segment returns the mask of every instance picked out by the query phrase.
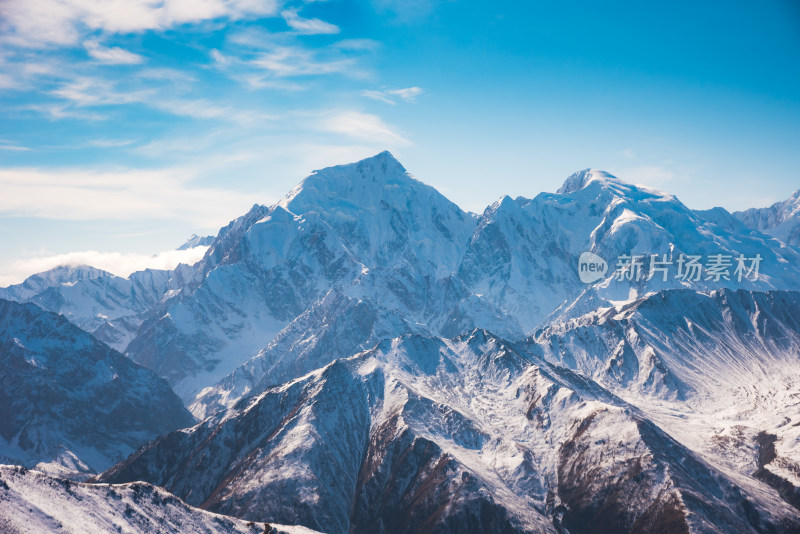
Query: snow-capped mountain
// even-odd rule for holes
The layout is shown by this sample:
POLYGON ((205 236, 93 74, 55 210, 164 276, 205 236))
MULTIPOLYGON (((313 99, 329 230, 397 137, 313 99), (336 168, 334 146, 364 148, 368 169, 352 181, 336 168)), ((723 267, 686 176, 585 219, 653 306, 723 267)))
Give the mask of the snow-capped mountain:
POLYGON ((313 530, 301 527, 264 523, 258 524, 215 514, 189 506, 164 490, 145 483, 114 485, 91 485, 58 478, 17 466, 0 466, 0 530, 5 534, 41 534, 47 532, 61 532, 69 534, 114 534, 190 532, 200 534, 315 534, 313 530))
POLYGON ((634 408, 587 378, 551 364, 480 329, 452 340, 412 335, 381 342, 375 348, 332 363, 313 372, 240 401, 234 408, 211 417, 196 426, 167 434, 99 477, 104 483, 143 480, 163 486, 193 505, 255 521, 268 517, 329 532, 588 532, 603 524, 619 531, 734 532, 800 529, 800 513, 757 479, 735 480, 666 434, 634 408))
MULTIPOLYGON (((586 170, 570 176, 556 194, 543 193, 532 199, 505 197, 487 209, 473 226, 468 216, 452 210, 449 234, 459 238, 447 242, 447 261, 410 250, 403 254, 428 261, 397 261, 398 254, 388 254, 374 235, 386 235, 386 220, 374 221, 375 206, 388 201, 359 182, 372 173, 367 185, 383 184, 380 195, 395 195, 395 182, 405 182, 405 191, 418 186, 387 152, 361 163, 317 172, 270 211, 279 211, 283 205, 299 211, 322 205, 315 213, 332 220, 337 245, 357 260, 346 275, 319 288, 317 299, 275 335, 261 324, 248 324, 248 332, 261 332, 261 346, 237 354, 238 362, 253 358, 218 382, 192 383, 198 393, 193 401, 191 390, 178 389, 198 417, 231 405, 260 382, 268 386, 313 370, 312 360, 299 354, 316 354, 313 365, 322 366, 343 355, 340 347, 365 348, 379 339, 374 332, 354 330, 350 321, 324 321, 326 307, 336 309, 346 304, 331 304, 334 299, 352 299, 364 309, 374 309, 376 315, 396 318, 379 335, 387 338, 413 332, 438 336, 453 336, 479 326, 509 339, 520 339, 539 325, 567 320, 604 306, 668 288, 711 290, 722 288, 783 289, 800 287, 800 254, 765 235, 748 228, 722 209, 706 213, 691 211, 670 194, 628 184, 602 171, 586 170), (678 265, 684 255, 706 260, 721 253, 730 263, 727 278, 709 280, 706 273, 678 278, 678 265), (604 277, 590 285, 580 281, 577 262, 583 252, 592 252, 605 259, 610 267, 604 277), (617 280, 615 260, 623 255, 642 255, 641 280, 617 280), (737 278, 735 259, 759 257, 759 275, 737 278), (664 271, 647 280, 652 254, 667 262, 664 271), (318 336, 315 326, 324 324, 325 336, 318 336), (354 206, 365 212, 360 223, 354 206), (294 362, 288 367, 279 365, 279 361, 294 362)), ((274 237, 280 235, 272 227, 235 225, 240 245, 227 245, 238 252, 223 255, 233 265, 256 263, 250 258, 265 252, 267 239, 250 237, 258 232, 274 237)), ((441 212, 456 209, 426 187, 416 196, 436 199, 418 204, 405 216, 419 227, 434 225, 423 237, 408 234, 408 242, 442 239, 436 235, 436 222, 417 213, 423 210, 441 212), (425 205, 442 205, 434 210, 425 205)), ((174 350, 173 337, 193 343, 209 334, 206 326, 192 335, 154 330, 149 343, 174 350)), ((196 303, 204 312, 200 324, 213 326, 246 308, 229 301, 221 318, 213 316, 220 306, 196 303)), ((238 347, 238 329, 230 328, 206 341, 210 347, 238 347)), ((140 355, 138 341, 131 345, 133 357, 151 367, 150 360, 140 355)), ((287 247, 304 258, 309 249, 300 243, 287 247)), ((412 193, 404 192, 391 202, 404 206, 412 193)), ((231 361, 228 348, 216 352, 220 361, 231 361)), ((225 285, 216 284, 215 297, 227 290, 225 285)), ((224 366, 210 361, 207 366, 219 372, 224 366)), ((161 322, 172 329, 172 314, 161 322)), ((272 280, 273 290, 285 283, 272 280)), ((202 285, 196 296, 206 295, 202 285)), ((193 361, 191 349, 184 358, 193 361)), ((320 280, 312 274, 302 278, 320 280)), ((250 321, 250 312, 240 321, 250 321)), ((263 275, 249 274, 251 280, 263 275)))
POLYGON ((683 287, 711 290, 723 287, 757 289, 791 289, 800 287, 800 256, 793 250, 787 250, 764 234, 751 231, 721 209, 712 217, 690 210, 672 195, 642 186, 630 185, 602 171, 586 170, 570 176, 556 194, 543 193, 532 199, 506 197, 489 207, 482 216, 458 272, 475 294, 481 295, 519 322, 526 333, 545 322, 560 321, 576 316, 613 301, 622 301, 662 289, 683 287), (697 275, 678 277, 682 253, 685 258, 696 255, 704 266, 718 254, 729 264, 727 281, 724 277, 709 277, 707 269, 697 275), (579 278, 578 260, 583 252, 592 252, 607 262, 609 271, 593 284, 583 284, 579 278), (758 280, 751 276, 735 277, 736 260, 741 254, 746 258, 760 258, 758 280), (622 258, 641 256, 640 268, 629 267, 622 281, 614 273, 622 258), (653 264, 653 255, 664 264, 653 264))
MULTIPOLYGON (((387 151, 360 162, 316 171, 274 206, 258 205, 220 230, 200 262, 182 272, 139 272, 126 280, 88 269, 47 273, 5 292, 58 311, 96 335, 126 345, 126 355, 166 379, 201 423, 164 434, 97 478, 121 483, 142 480, 162 486, 193 506, 249 520, 299 524, 327 532, 800 532, 800 377, 800 251, 771 230, 795 217, 788 203, 763 225, 719 209, 692 211, 673 196, 590 169, 571 175, 557 192, 496 201, 479 216, 462 211, 434 189, 414 179, 387 151)), ((38 373, 41 360, 18 335, 5 345, 38 373)), ((83 345, 63 345, 63 358, 75 358, 83 345)))
POLYGON ((100 471, 119 461, 139 446, 165 432, 191 423, 193 419, 163 380, 97 340, 62 317, 33 305, 0 300, 0 445, 0 456, 5 460, 75 477, 100 471))
MULTIPOLYGON (((196 393, 227 375, 267 346, 281 330, 336 288, 351 298, 374 298, 387 313, 401 313, 406 320, 426 325, 434 331, 460 318, 451 316, 459 301, 469 295, 465 287, 450 280, 475 225, 475 218, 463 211, 432 188, 413 179, 391 155, 386 152, 357 163, 317 171, 272 208, 257 206, 222 231, 197 269, 205 273, 198 287, 169 301, 161 314, 146 323, 126 351, 132 358, 167 378, 184 400, 191 401, 196 393)), ((462 321, 468 328, 473 321, 462 321)))
POLYGON ((785 243, 795 246, 800 246, 800 190, 796 190, 789 199, 774 204, 766 208, 755 208, 733 213, 735 217, 746 225, 773 236, 785 243))

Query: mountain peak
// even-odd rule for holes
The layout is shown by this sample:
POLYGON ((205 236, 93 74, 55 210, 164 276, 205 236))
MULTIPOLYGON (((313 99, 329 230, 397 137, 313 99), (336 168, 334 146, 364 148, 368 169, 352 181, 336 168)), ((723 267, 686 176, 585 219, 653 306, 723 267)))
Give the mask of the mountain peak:
POLYGON ((461 211, 434 188, 415 179, 390 152, 386 151, 354 163, 334 166, 314 171, 280 201, 277 205, 294 214, 316 212, 329 216, 362 217, 362 210, 373 210, 382 205, 384 209, 391 205, 405 212, 414 203, 424 203, 418 209, 423 210, 433 205, 446 206, 456 211, 461 211))
POLYGON ((193 233, 177 250, 185 250, 201 246, 210 246, 216 236, 199 236, 193 233))
POLYGON ((590 168, 582 170, 572 174, 557 191, 558 194, 568 194, 582 189, 592 182, 596 182, 622 184, 622 180, 604 171, 590 168))
POLYGON ((327 199, 332 200, 352 199, 380 194, 383 189, 400 187, 405 189, 424 185, 411 177, 397 159, 388 150, 354 163, 333 166, 314 171, 278 203, 280 206, 293 212, 301 205, 305 208, 301 212, 313 208, 314 202, 327 199))

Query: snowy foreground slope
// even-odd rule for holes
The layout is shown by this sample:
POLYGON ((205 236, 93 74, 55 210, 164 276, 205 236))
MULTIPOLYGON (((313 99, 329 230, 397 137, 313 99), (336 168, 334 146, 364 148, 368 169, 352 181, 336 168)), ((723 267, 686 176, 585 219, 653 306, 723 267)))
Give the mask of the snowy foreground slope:
POLYGON ((0 532, 7 534, 40 534, 54 532, 73 534, 137 533, 160 534, 179 532, 202 534, 264 534, 314 534, 312 530, 300 527, 248 522, 211 513, 188 506, 164 490, 144 483, 117 485, 93 485, 78 483, 13 466, 0 466, 0 532))
POLYGON ((106 468, 125 457, 139 446, 167 431, 192 423, 192 418, 164 380, 100 342, 59 315, 45 311, 32 304, 20 304, 0 299, 0 456, 3 462, 13 462, 75 477, 85 476, 106 468))

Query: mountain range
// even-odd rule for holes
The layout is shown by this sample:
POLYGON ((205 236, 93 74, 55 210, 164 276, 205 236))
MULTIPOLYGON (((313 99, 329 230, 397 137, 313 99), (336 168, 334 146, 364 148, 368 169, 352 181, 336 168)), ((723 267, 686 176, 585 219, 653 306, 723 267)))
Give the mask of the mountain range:
MULTIPOLYGON (((52 328, 73 329, 61 339, 59 367, 83 365, 81 346, 91 345, 94 360, 121 359, 147 379, 131 380, 130 388, 175 414, 134 439, 100 422, 91 430, 106 441, 104 461, 90 462, 81 445, 68 447, 81 469, 69 469, 61 454, 44 459, 13 458, 19 464, 61 467, 55 473, 113 484, 143 481, 165 489, 192 506, 250 521, 300 525, 324 532, 789 532, 800 530, 800 251, 797 247, 798 196, 772 207, 730 214, 723 209, 691 210, 672 195, 589 169, 571 175, 557 192, 498 200, 479 215, 465 212, 434 189, 414 178, 387 151, 359 162, 316 171, 273 206, 255 205, 211 239, 192 237, 186 246, 209 246, 201 262, 169 271, 142 271, 124 279, 89 267, 61 267, 0 291, 0 298, 34 304, 5 303, 7 316, 43 314, 48 326, 26 331, 24 320, 10 320, 5 350, 31 368, 2 382, 36 383, 45 354, 34 350, 52 328), (588 284, 581 277, 585 256, 600 271, 588 284), (131 456, 107 470, 111 461, 141 445, 131 456), (167 383, 194 416, 183 410, 167 383)), ((64 398, 85 404, 66 411, 38 400, 36 387, 21 388, 20 403, 70 417, 19 416, 19 424, 34 420, 74 440, 65 419, 92 422, 91 402, 65 385, 64 398)), ((46 375, 55 383, 71 383, 72 378, 46 375)))

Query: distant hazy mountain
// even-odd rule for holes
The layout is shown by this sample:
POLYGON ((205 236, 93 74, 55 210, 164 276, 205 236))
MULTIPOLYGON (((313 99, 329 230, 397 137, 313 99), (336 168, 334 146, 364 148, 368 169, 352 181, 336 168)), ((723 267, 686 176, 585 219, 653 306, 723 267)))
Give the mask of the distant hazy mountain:
POLYGON ((135 272, 125 278, 89 266, 59 267, 31 276, 21 284, 0 288, 0 298, 21 302, 32 302, 44 309, 61 314, 78 326, 119 351, 124 351, 147 314, 164 300, 177 293, 191 282, 195 272, 192 267, 182 264, 173 270, 161 270, 149 269, 135 272))
POLYGON ((738 219, 748 226, 766 233, 790 245, 800 246, 800 190, 794 192, 790 198, 766 208, 753 208, 732 214, 738 219))
POLYGON ((62 317, 33 305, 0 300, 0 457, 8 461, 73 476, 105 469, 148 441, 165 432, 191 423, 193 419, 163 380, 97 340, 62 317))

